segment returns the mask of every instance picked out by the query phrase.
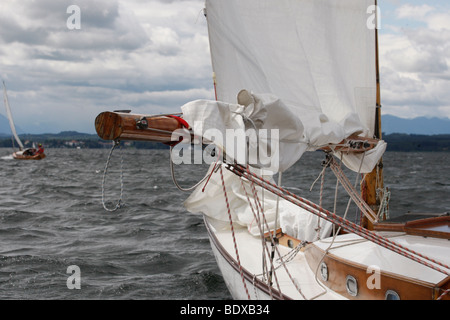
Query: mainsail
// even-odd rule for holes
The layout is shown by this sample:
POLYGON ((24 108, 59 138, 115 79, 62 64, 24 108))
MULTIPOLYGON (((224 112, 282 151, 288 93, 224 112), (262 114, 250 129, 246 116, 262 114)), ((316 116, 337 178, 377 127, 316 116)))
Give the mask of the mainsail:
MULTIPOLYGON (((217 99, 221 102, 230 104, 230 119, 235 119, 237 113, 251 119, 257 103, 246 103, 252 111, 247 112, 238 108, 244 104, 238 98, 239 91, 246 90, 256 100, 262 103, 256 118, 263 126, 268 121, 272 127, 280 130, 280 171, 284 171, 299 159, 305 151, 314 151, 326 145, 335 145, 351 135, 373 138, 376 109, 376 70, 375 29, 368 26, 371 16, 368 10, 375 5, 375 0, 248 0, 244 1, 234 0, 226 1, 206 0, 206 10, 217 99), (269 111, 276 107, 276 112, 269 111)), ((371 171, 387 148, 383 141, 376 148, 363 156, 334 153, 353 171, 366 173, 371 171)), ((204 120, 224 111, 221 105, 215 109, 210 102, 196 101, 182 107, 185 119, 190 123, 203 122, 201 127, 205 130, 204 120)), ((200 135, 204 132, 194 132, 200 135)))
MULTIPOLYGON (((304 152, 317 150, 326 147, 348 167, 355 172, 368 173, 374 169, 386 149, 386 144, 380 140, 374 149, 360 153, 338 152, 338 146, 350 136, 374 138, 377 96, 376 43, 376 29, 370 27, 371 15, 369 9, 375 5, 375 0, 207 0, 205 13, 207 17, 217 101, 197 100, 182 106, 183 117, 192 127, 195 134, 210 139, 208 132, 214 128, 224 134, 227 129, 278 129, 279 162, 276 171, 284 172, 301 158, 304 152)), ((184 203, 190 212, 201 212, 217 220, 227 221, 226 210, 217 206, 223 196, 221 180, 218 175, 212 175, 207 190, 196 189, 184 203)), ((304 211, 279 205, 274 196, 271 206, 266 207, 265 214, 270 226, 276 226, 278 216, 283 228, 292 225, 305 226, 317 226, 311 215, 304 211)), ((246 198, 240 181, 227 172, 224 177, 234 214, 233 220, 249 228, 251 233, 259 233, 252 225, 253 215, 244 204, 246 198)), ((309 241, 313 236, 305 234, 304 228, 299 228, 293 234, 309 241)), ((274 149, 269 140, 257 141, 274 149)), ((321 230, 329 230, 330 225, 323 225, 321 230)), ((220 148, 229 154, 224 143, 220 148)))
POLYGON ((6 90, 6 86, 3 80, 3 84, 4 100, 5 106, 11 129, 13 135, 15 139, 19 146, 20 150, 22 150, 25 148, 24 147, 20 139, 17 134, 13 119, 9 103, 6 90))

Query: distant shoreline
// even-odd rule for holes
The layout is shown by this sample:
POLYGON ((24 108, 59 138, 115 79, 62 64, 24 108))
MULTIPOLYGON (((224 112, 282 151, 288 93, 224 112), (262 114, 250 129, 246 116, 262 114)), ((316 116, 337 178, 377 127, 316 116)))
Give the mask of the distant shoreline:
MULTIPOLYGON (((103 148, 111 148, 111 141, 106 141, 101 139, 95 134, 80 133, 75 131, 68 131, 57 134, 24 134, 20 136, 26 147, 31 147, 33 142, 43 144, 45 148, 103 148)), ((410 152, 414 151, 431 152, 450 152, 450 134, 428 135, 394 133, 392 134, 383 134, 383 139, 387 142, 388 146, 387 151, 397 151, 410 152)), ((145 149, 168 149, 166 145, 154 142, 128 141, 123 143, 126 148, 145 149)), ((13 147, 11 136, 2 136, 0 139, 0 148, 6 148, 13 147)))

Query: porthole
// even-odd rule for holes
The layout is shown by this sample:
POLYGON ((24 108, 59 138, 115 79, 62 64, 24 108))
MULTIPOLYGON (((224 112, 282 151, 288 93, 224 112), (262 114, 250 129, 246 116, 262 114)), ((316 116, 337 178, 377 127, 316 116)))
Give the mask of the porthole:
POLYGON ((385 295, 385 300, 400 300, 400 297, 398 293, 392 290, 387 290, 386 294, 385 295))
POLYGON ((357 281, 353 276, 349 275, 348 275, 346 279, 346 288, 349 295, 353 296, 357 296, 358 292, 358 285, 357 281))
POLYGON ((320 266, 320 274, 323 281, 328 281, 328 268, 326 264, 327 263, 322 262, 320 266))

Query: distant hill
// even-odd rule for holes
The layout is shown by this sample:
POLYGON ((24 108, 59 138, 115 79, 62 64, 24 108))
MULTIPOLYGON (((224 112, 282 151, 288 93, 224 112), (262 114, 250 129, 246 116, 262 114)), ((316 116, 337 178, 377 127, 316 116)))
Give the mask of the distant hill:
MULTIPOLYGON (((11 131, 9 122, 8 118, 0 114, 0 136, 11 136, 11 131)), ((18 134, 24 133, 23 132, 23 130, 19 127, 16 124, 16 130, 18 134)))
POLYGON ((392 134, 384 135, 383 138, 387 143, 387 151, 398 151, 409 152, 413 151, 424 152, 450 152, 450 134, 434 135, 427 135, 405 134, 396 133, 392 134))
MULTIPOLYGON (((30 147, 33 143, 42 143, 45 148, 111 148, 113 142, 101 140, 96 134, 81 133, 74 131, 66 131, 58 134, 24 134, 20 135, 21 139, 26 147, 30 147)), ((427 152, 450 152, 450 134, 432 135, 402 134, 396 133, 394 134, 387 134, 383 135, 383 139, 387 142, 388 146, 387 151, 399 151, 408 152, 412 151, 427 152)), ((169 147, 163 144, 154 142, 132 141, 125 141, 121 144, 126 148, 145 149, 166 149, 169 147)), ((8 148, 12 147, 12 139, 9 137, 0 137, 0 148, 8 148)))
MULTIPOLYGON (((45 133, 43 134, 19 134, 20 138, 26 148, 31 146, 35 143, 42 143, 45 148, 111 148, 113 142, 100 139, 97 134, 80 133, 75 131, 66 131, 56 134, 45 133)), ((157 142, 131 141, 125 141, 121 143, 126 147, 141 149, 168 149, 168 146, 157 142)), ((12 143, 11 134, 0 136, 0 148, 9 148, 13 146, 12 143)))
POLYGON ((390 115, 382 115, 382 129, 383 133, 389 134, 396 133, 406 134, 429 135, 450 134, 450 118, 431 118, 421 117, 410 119, 406 119, 397 117, 390 115))
POLYGON ((0 113, 0 136, 5 135, 11 135, 11 132, 8 119, 2 115, 0 113))
MULTIPOLYGON (((405 134, 431 135, 446 134, 450 134, 450 118, 432 118, 420 117, 412 119, 406 119, 397 117, 390 115, 382 115, 382 131, 386 134, 398 133, 405 134)), ((4 116, 0 114, 0 137, 5 135, 10 136, 11 132, 8 119, 4 116)), ((16 126, 17 134, 21 134, 25 133, 22 129, 16 126)))

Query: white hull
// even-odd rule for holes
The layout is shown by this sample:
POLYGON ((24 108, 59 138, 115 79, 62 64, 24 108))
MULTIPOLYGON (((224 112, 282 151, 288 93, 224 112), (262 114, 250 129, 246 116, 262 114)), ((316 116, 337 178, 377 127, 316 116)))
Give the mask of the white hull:
MULTIPOLYGON (((245 228, 240 228, 235 231, 237 243, 247 289, 245 290, 237 261, 234 247, 230 231, 226 230, 222 232, 215 230, 211 220, 205 217, 205 221, 209 233, 211 245, 220 270, 221 270, 224 280, 233 298, 239 300, 244 300, 248 299, 247 291, 252 300, 293 299, 304 299, 300 293, 296 289, 285 270, 281 267, 276 271, 282 294, 277 290, 276 286, 272 287, 267 285, 267 282, 262 279, 262 251, 261 240, 250 235, 245 228)), ((307 265, 304 252, 299 252, 294 260, 290 262, 289 272, 296 280, 301 287, 303 293, 310 297, 314 297, 320 295, 317 299, 345 299, 344 297, 328 290, 324 290, 315 280, 314 274, 307 265)), ((280 247, 282 254, 288 253, 291 249, 280 247)))
MULTIPOLYGON (((315 275, 316 270, 312 270, 307 255, 306 251, 299 251, 292 260, 286 263, 288 274, 281 264, 276 262, 276 274, 281 294, 275 281, 272 287, 262 278, 262 243, 260 238, 250 235, 245 228, 235 228, 235 237, 242 268, 242 273, 245 280, 245 289, 237 258, 232 233, 223 223, 205 217, 205 223, 208 230, 212 248, 225 282, 233 298, 239 300, 256 299, 260 300, 279 299, 311 300, 316 299, 334 300, 345 299, 371 299, 372 293, 374 299, 383 299, 394 292, 398 293, 400 299, 416 299, 415 296, 408 295, 412 288, 405 291, 399 286, 410 287, 417 287, 422 295, 417 299, 436 299, 443 291, 433 289, 438 284, 449 283, 449 277, 442 273, 394 252, 374 244, 355 235, 350 234, 338 236, 335 241, 333 247, 329 252, 332 257, 342 259, 361 271, 362 276, 356 276, 358 291, 357 296, 352 296, 346 291, 345 276, 341 278, 342 284, 338 293, 327 287, 327 281, 323 281, 319 272, 315 275), (379 289, 374 277, 381 274, 382 278, 377 278, 381 284, 379 289)), ((436 259, 445 264, 450 264, 450 242, 446 239, 427 238, 391 232, 384 235, 436 259)), ((320 249, 327 249, 330 244, 331 238, 315 242, 314 246, 320 249)), ((292 249, 279 245, 280 254, 283 256, 290 253, 292 249)), ((333 270, 328 270, 331 277, 333 270)), ((274 261, 278 258, 276 254, 274 261)))

